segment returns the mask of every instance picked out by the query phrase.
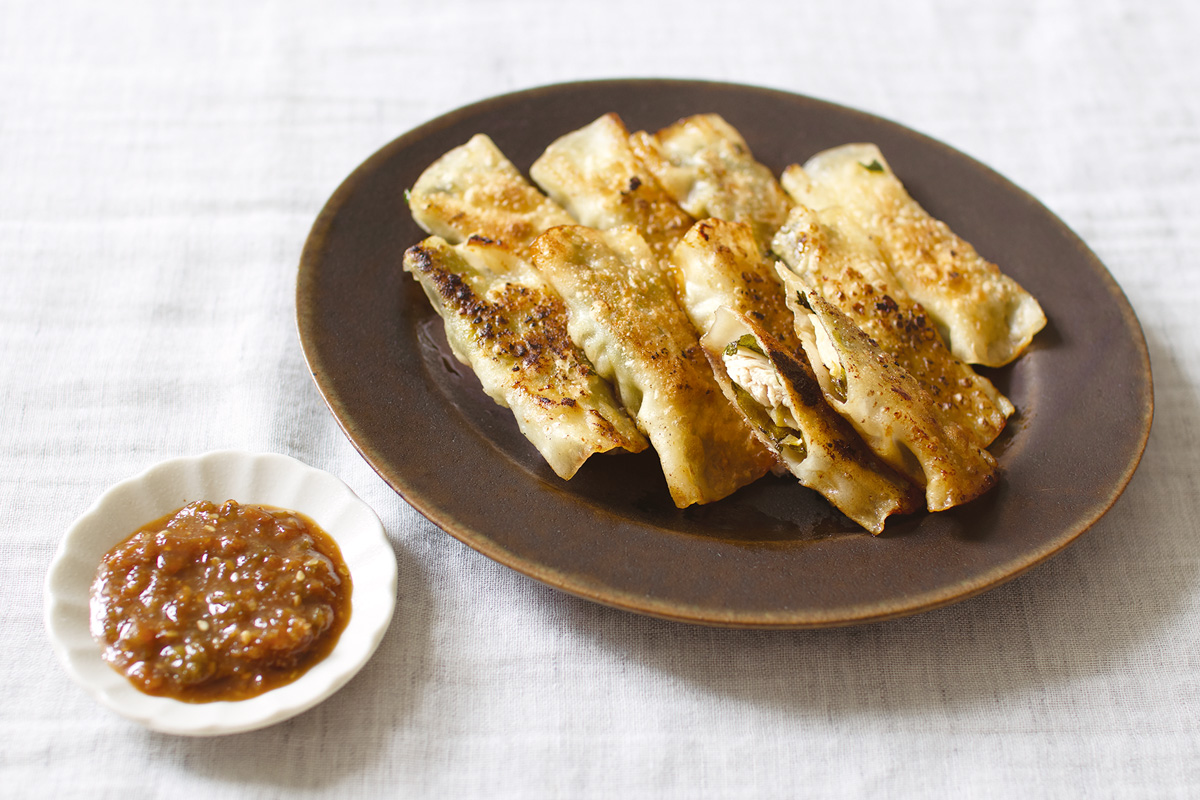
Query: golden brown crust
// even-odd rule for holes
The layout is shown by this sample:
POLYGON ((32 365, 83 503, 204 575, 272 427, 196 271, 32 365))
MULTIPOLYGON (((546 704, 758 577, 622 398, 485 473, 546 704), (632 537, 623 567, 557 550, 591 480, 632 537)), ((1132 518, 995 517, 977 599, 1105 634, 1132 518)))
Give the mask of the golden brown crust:
POLYGON ((487 136, 478 133, 466 143, 446 153, 423 172, 411 190, 408 200, 413 217, 423 229, 454 244, 462 242, 472 235, 479 235, 503 244, 515 252, 522 250, 542 231, 555 225, 570 224, 574 221, 567 212, 532 186, 487 136))
POLYGON ((583 225, 605 231, 623 225, 632 225, 651 247, 657 258, 665 260, 694 221, 662 187, 630 147, 628 131, 618 115, 610 112, 583 128, 565 135, 554 141, 531 167, 530 174, 536 183, 583 225))
POLYGON ((910 513, 922 507, 922 491, 876 458, 851 425, 826 402, 819 381, 802 349, 795 354, 748 316, 722 307, 701 343, 725 396, 739 409, 761 443, 774 453, 801 484, 822 494, 830 503, 865 528, 879 535, 889 515, 910 513), (786 397, 781 401, 795 427, 783 429, 773 421, 771 410, 761 406, 745 408, 754 401, 747 392, 741 395, 725 365, 729 346, 737 352, 739 339, 747 333, 755 339, 786 397), (800 439, 800 447, 784 444, 788 435, 800 439))
POLYGON ((794 333, 794 318, 785 301, 784 289, 774 268, 774 260, 761 255, 751 228, 745 224, 715 219, 698 221, 689 231, 672 254, 672 273, 678 285, 679 296, 697 331, 702 335, 708 328, 717 309, 724 305, 739 314, 748 316, 794 353, 801 347, 794 333))
POLYGON ((604 232, 580 226, 553 228, 532 243, 529 254, 535 266, 564 298, 569 310, 571 338, 583 348, 599 372, 617 385, 620 398, 657 450, 673 499, 678 507, 715 501, 763 475, 774 460, 759 444, 720 391, 694 331, 676 301, 671 283, 646 243, 631 227, 604 232))
POLYGON ((797 329, 828 402, 854 426, 868 446, 888 465, 925 487, 928 510, 939 511, 971 501, 993 487, 997 479, 997 461, 957 424, 944 416, 924 387, 891 356, 880 349, 872 339, 814 289, 797 295, 793 309, 797 314, 797 329), (836 352, 836 365, 828 364, 816 339, 825 334, 836 352), (845 371, 841 386, 829 369, 835 366, 845 371))
POLYGON ((956 357, 966 362, 1000 367, 1016 358, 1045 324, 1045 316, 1036 300, 941 221, 930 216, 907 192, 875 144, 848 144, 819 153, 801 168, 793 165, 784 172, 783 185, 797 202, 819 211, 835 206, 861 226, 872 231, 898 283, 917 302, 921 303, 936 321, 956 357))
POLYGON ((1003 429, 1014 407, 990 382, 952 354, 920 304, 915 303, 895 281, 887 265, 871 239, 835 209, 819 212, 797 205, 773 241, 773 248, 790 268, 781 273, 789 296, 812 287, 842 312, 917 379, 933 398, 943 414, 967 431, 975 441, 986 448, 1003 429))
POLYGON ((418 224, 459 244, 432 237, 406 252, 404 261, 441 315, 454 354, 474 369, 488 395, 513 410, 522 430, 561 477, 570 477, 591 453, 620 447, 637 451, 653 442, 677 506, 715 501, 762 475, 777 459, 855 520, 878 533, 888 515, 913 509, 915 490, 896 471, 923 485, 930 511, 965 503, 995 483, 997 465, 985 448, 1002 430, 1013 405, 945 345, 990 365, 1015 356, 1045 320, 1035 301, 911 199, 873 146, 852 145, 830 151, 785 172, 783 187, 751 154, 741 134, 717 114, 696 114, 652 134, 630 132, 614 113, 555 140, 530 170, 546 197, 482 134, 448 153, 423 172, 407 198, 418 224), (741 406, 748 393, 725 372, 716 338, 701 345, 695 334, 731 318, 758 343, 759 356, 728 365, 773 415, 764 423, 741 406), (779 445, 782 418, 810 449, 779 445), (789 266, 780 270, 766 255, 768 242, 789 266), (784 190, 807 203, 792 208, 784 190))
POLYGON ((512 409, 522 430, 561 477, 569 479, 590 454, 620 448, 637 452, 649 445, 617 402, 611 390, 568 336, 566 310, 561 298, 546 285, 522 261, 491 241, 475 238, 456 248, 434 236, 406 251, 403 266, 420 282, 445 324, 447 338, 456 356, 474 370, 485 390, 497 402, 512 409))
POLYGON ((790 202, 771 170, 755 160, 745 140, 735 128, 717 114, 701 114, 682 119, 652 135, 639 130, 629 138, 633 151, 684 210, 697 219, 713 218, 750 225, 759 251, 766 252, 773 234, 785 221, 790 202))

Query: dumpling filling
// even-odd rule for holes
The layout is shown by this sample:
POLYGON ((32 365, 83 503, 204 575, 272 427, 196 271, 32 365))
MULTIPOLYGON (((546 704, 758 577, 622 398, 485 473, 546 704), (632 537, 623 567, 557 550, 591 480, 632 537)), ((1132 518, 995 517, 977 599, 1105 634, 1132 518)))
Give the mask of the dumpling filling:
POLYGON ((830 376, 832 392, 840 402, 845 402, 847 398, 846 389, 846 373, 836 349, 824 326, 817 324, 811 324, 814 330, 816 347, 821 363, 827 370, 830 376))
POLYGON ((806 454, 806 446, 800 430, 801 426, 789 402, 788 394, 770 362, 752 335, 745 334, 725 347, 723 361, 728 375, 733 384, 739 406, 749 419, 771 435, 776 444, 787 449, 788 456, 801 461, 806 454))

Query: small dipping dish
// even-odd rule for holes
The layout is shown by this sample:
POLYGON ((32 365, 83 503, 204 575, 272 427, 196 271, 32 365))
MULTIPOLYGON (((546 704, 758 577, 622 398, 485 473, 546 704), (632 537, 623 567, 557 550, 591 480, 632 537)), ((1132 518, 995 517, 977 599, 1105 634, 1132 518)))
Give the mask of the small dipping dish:
POLYGON ((222 735, 258 729, 293 717, 329 697, 354 676, 373 654, 388 626, 394 610, 397 582, 396 560, 378 516, 338 478, 284 455, 219 451, 165 461, 110 488, 69 528, 53 560, 45 583, 45 621, 53 647, 68 674, 104 705, 126 717, 161 732, 194 736, 222 735), (245 700, 192 703, 143 693, 102 658, 102 645, 93 637, 89 628, 91 588, 103 555, 142 526, 192 502, 205 499, 219 504, 231 499, 243 504, 271 506, 299 512, 309 517, 335 541, 350 572, 352 588, 350 619, 330 653, 294 681, 245 700))

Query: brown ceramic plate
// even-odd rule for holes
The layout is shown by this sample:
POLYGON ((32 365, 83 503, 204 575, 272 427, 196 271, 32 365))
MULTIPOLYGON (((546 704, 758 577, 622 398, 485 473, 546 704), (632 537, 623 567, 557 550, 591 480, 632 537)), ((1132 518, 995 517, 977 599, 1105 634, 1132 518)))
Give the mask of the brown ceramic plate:
POLYGON ((315 222, 301 259, 296 296, 300 339, 318 387, 349 438, 375 470, 415 508, 447 532, 496 561, 571 594, 632 611, 692 622, 729 626, 814 627, 874 621, 937 608, 991 588, 1055 554, 1105 514, 1128 483, 1146 444, 1153 410, 1148 354, 1137 319, 1112 277, 1078 238, 1035 199, 983 165, 937 141, 877 117, 805 97, 744 86, 686 81, 647 80, 580 83, 545 87, 494 98, 442 116, 400 137, 369 158, 337 190, 315 222), (743 132, 757 158, 777 171, 826 147, 857 141, 876 141, 913 195, 1037 296, 1051 322, 1016 364, 988 373, 1020 410, 993 448, 1004 474, 996 490, 964 508, 893 520, 882 537, 871 537, 792 479, 764 479, 715 504, 679 510, 672 505, 653 452, 593 457, 571 482, 560 481, 519 433, 511 414, 483 395, 476 379, 450 356, 438 321, 417 284, 401 270, 402 252, 425 236, 408 215, 402 193, 433 160, 478 132, 486 132, 523 171, 551 140, 611 110, 620 113, 631 129, 656 129, 689 114, 717 111, 743 132))

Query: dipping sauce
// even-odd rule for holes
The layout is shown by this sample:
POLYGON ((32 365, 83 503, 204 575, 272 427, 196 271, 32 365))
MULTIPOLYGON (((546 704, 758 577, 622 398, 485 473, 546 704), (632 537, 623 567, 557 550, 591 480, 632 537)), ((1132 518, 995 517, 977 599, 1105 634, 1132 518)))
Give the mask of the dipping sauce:
POLYGON ((195 502, 142 527, 104 556, 91 589, 91 632, 104 647, 104 659, 145 693, 194 703, 246 699, 293 681, 331 652, 350 616, 351 579, 335 542, 310 519, 299 513, 276 508, 239 504, 231 500, 220 506, 208 501, 195 502))

